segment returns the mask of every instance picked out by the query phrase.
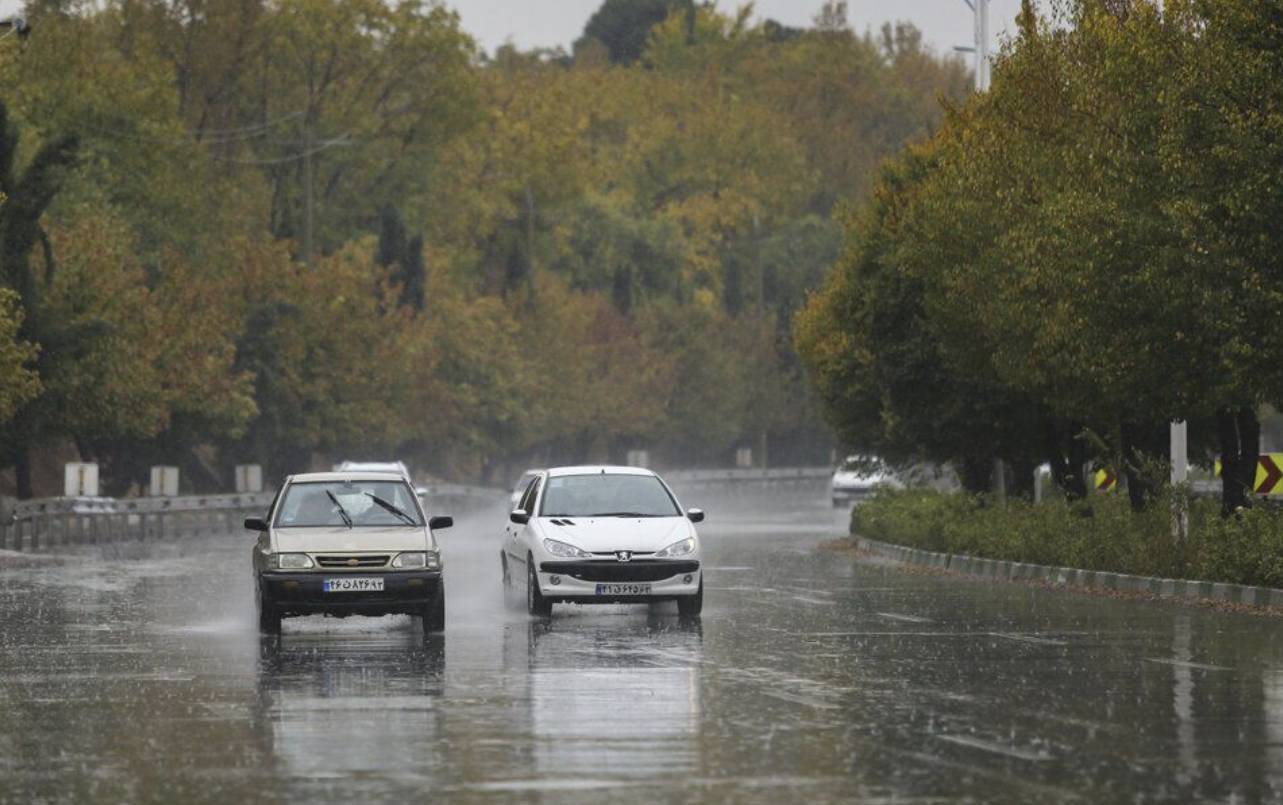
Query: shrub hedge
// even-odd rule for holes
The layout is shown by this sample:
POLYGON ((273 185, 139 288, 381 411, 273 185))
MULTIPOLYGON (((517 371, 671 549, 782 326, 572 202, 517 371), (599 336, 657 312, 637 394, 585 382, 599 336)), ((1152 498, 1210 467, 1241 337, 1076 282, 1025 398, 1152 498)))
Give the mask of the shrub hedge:
POLYGON ((1172 536, 1173 493, 1141 512, 1133 512, 1125 495, 1102 496, 1072 503, 1057 499, 1037 504, 1011 500, 1004 506, 986 498, 911 488, 903 491, 886 490, 852 511, 851 534, 926 550, 1032 563, 1160 577, 1204 580, 1283 588, 1283 511, 1262 505, 1223 520, 1216 500, 1190 499, 1188 538, 1182 541, 1172 536))

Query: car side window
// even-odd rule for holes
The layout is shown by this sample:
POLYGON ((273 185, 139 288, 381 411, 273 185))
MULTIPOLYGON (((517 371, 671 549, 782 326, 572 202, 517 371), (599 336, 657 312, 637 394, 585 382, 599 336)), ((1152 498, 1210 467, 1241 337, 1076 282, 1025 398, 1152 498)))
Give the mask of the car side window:
POLYGON ((518 508, 532 515, 534 514, 533 507, 536 501, 539 481, 538 477, 532 479, 518 506, 518 508))

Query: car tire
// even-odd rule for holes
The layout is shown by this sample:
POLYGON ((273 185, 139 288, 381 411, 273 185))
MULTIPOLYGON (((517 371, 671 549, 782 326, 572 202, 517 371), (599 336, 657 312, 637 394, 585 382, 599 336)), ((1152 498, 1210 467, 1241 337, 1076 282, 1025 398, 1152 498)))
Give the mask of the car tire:
POLYGON ((703 602, 704 592, 702 575, 697 593, 691 596, 681 596, 677 600, 679 615, 683 617, 697 617, 701 615, 703 602))
POLYGON ((529 615, 539 617, 550 617, 552 609, 552 603, 543 595, 539 589, 537 575, 535 571, 533 556, 528 556, 527 595, 527 610, 529 615))
POLYGON ((445 628, 445 605, 444 578, 438 581, 433 599, 425 607, 421 617, 423 631, 425 635, 442 632, 445 628))
POLYGON ((263 634, 270 635, 279 635, 282 627, 282 615, 272 602, 263 596, 260 584, 257 580, 256 605, 259 632, 263 634))

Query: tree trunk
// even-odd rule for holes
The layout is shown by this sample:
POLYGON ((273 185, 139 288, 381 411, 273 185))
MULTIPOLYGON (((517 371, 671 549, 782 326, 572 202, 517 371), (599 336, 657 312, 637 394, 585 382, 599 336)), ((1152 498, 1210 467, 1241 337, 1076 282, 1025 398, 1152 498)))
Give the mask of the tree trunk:
POLYGON ((958 469, 959 479, 964 489, 969 493, 976 495, 984 494, 990 492, 992 487, 993 469, 992 459, 985 457, 964 457, 959 463, 958 469))
POLYGON ((16 478, 17 494, 20 499, 29 499, 33 497, 32 467, 30 447, 23 445, 15 448, 13 458, 16 478))
POLYGON ((1088 492, 1084 468, 1087 456, 1087 445, 1085 440, 1077 437, 1082 428, 1076 423, 1064 423, 1048 422, 1048 428, 1050 463, 1053 480, 1070 501, 1084 499, 1088 492))
POLYGON ((1123 423, 1120 429, 1124 466, 1122 470, 1126 477, 1128 493, 1132 509, 1137 512, 1143 510, 1153 498, 1152 478, 1146 477, 1143 471, 1146 463, 1155 460, 1161 460, 1164 455, 1169 426, 1149 425, 1140 425, 1123 423))
POLYGON ((1009 497, 1018 498, 1028 501, 1033 501, 1035 494, 1035 474, 1037 467, 1035 462, 1027 458, 1023 458, 1009 461, 1011 476, 1008 486, 1009 497))
POLYGON ((1249 507, 1253 501, 1252 495, 1259 456, 1260 425, 1253 407, 1242 407, 1220 411, 1217 416, 1217 427, 1221 450, 1222 476, 1222 516, 1228 516, 1241 508, 1249 507))

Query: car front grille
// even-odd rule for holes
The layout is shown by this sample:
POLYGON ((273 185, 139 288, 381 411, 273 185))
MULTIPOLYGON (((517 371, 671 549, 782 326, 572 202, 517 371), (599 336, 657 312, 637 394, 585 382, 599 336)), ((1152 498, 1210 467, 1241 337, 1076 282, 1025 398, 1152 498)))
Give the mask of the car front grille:
POLYGON ((349 569, 353 570, 385 567, 390 559, 390 555, 325 555, 315 557, 319 567, 329 569, 349 569))
POLYGON ((680 574, 696 572, 699 568, 699 561, 647 560, 637 560, 626 562, 600 560, 596 561, 542 562, 539 568, 544 572, 565 575, 584 581, 595 582, 650 582, 664 580, 680 574))

